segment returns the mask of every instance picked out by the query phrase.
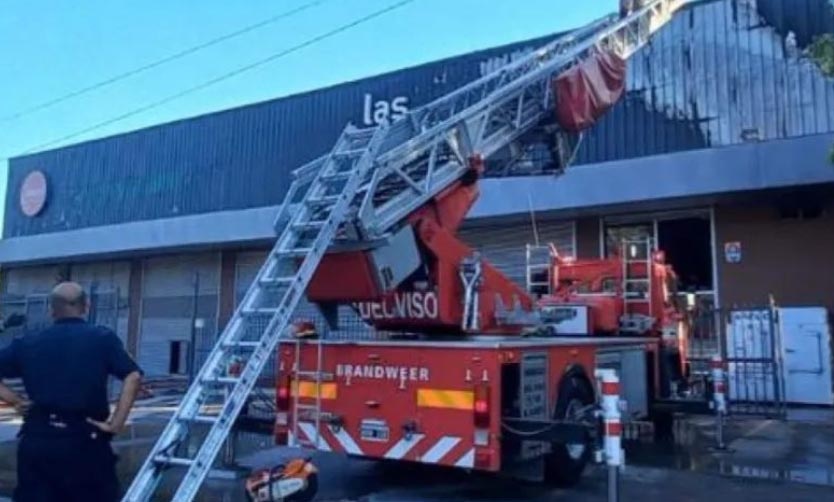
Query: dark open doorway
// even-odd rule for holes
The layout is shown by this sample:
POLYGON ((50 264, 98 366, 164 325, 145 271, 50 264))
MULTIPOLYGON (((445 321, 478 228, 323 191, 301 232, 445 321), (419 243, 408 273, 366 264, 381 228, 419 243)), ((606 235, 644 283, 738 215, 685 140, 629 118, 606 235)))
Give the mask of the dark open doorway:
POLYGON ((672 265, 680 280, 680 290, 688 292, 703 291, 709 291, 713 290, 711 228, 709 216, 657 221, 658 247, 666 253, 667 261, 672 265))
POLYGON ((169 348, 169 374, 175 375, 184 374, 186 370, 186 366, 184 362, 187 351, 186 343, 182 341, 171 341, 169 348))

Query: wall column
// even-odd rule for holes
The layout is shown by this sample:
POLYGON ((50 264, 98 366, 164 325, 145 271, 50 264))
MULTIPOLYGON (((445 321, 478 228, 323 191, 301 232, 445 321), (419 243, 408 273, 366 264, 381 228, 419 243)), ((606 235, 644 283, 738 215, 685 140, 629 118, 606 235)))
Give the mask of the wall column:
POLYGON ((223 330, 234 312, 235 306, 235 289, 236 267, 236 258, 237 252, 233 250, 223 250, 221 253, 221 264, 218 311, 218 332, 223 330))
POLYGON ((130 270, 128 286, 128 316, 127 339, 127 350, 134 358, 138 358, 138 353, 141 322, 142 288, 143 276, 143 263, 141 259, 133 259, 130 264, 130 270))

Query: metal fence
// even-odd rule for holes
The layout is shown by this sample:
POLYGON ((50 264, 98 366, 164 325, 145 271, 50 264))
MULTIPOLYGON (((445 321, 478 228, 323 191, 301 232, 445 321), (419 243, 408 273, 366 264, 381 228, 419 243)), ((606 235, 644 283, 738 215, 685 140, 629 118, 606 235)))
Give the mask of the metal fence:
MULTIPOLYGON (((50 310, 49 294, 37 293, 26 295, 6 295, 0 296, 0 314, 5 318, 14 313, 20 313, 26 315, 26 322, 21 326, 7 330, 9 335, 25 335, 38 332, 49 326, 52 322, 50 310)), ((90 289, 88 294, 90 305, 88 321, 92 324, 106 327, 118 333, 118 322, 121 312, 127 308, 127 304, 121 300, 119 289, 100 289, 94 285, 90 289)))
POLYGON ((771 306, 737 307, 726 309, 705 309, 691 318, 691 331, 688 342, 688 361, 692 377, 696 384, 707 381, 712 357, 719 354, 726 365, 728 389, 728 410, 731 415, 754 415, 780 419, 786 415, 782 352, 782 339, 777 320, 778 310, 771 306))
MULTIPOLYGON (((37 293, 26 295, 0 295, 0 316, 5 318, 14 313, 24 314, 26 318, 25 323, 18 327, 10 328, 0 335, 0 346, 7 346, 15 336, 29 336, 39 332, 51 325, 51 320, 49 294, 37 293)), ((119 289, 101 289, 94 283, 89 289, 88 294, 90 305, 87 319, 92 324, 105 327, 116 333, 119 331, 119 319, 122 312, 126 311, 128 304, 121 298, 119 289)), ((111 398, 118 394, 120 387, 119 383, 111 379, 108 388, 108 392, 111 398)), ((18 380, 11 384, 19 391, 24 391, 22 385, 18 380)))

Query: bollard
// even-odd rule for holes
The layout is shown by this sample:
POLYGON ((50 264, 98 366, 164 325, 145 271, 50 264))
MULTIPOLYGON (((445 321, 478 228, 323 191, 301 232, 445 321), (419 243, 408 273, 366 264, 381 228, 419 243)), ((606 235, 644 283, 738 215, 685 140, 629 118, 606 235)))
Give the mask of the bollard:
POLYGON ((597 369, 596 378, 601 382, 601 407, 603 422, 603 454, 608 470, 608 502, 619 502, 619 474, 624 462, 624 454, 621 442, 623 429, 622 425, 619 405, 620 399, 620 384, 619 379, 615 371, 611 369, 597 369))
POLYGON ((726 383, 724 371, 724 364, 721 356, 717 355, 711 359, 711 368, 713 383, 713 403, 716 413, 716 438, 717 444, 716 449, 725 451, 726 447, 724 443, 724 417, 727 413, 726 400, 726 383))

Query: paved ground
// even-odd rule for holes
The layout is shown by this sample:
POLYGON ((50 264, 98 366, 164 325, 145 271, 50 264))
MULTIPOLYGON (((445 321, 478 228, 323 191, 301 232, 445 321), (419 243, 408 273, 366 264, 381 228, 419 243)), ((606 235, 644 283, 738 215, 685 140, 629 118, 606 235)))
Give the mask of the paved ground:
MULTIPOLYGON (((629 465, 622 476, 622 500, 643 502, 745 500, 768 502, 834 500, 834 413, 795 413, 791 421, 743 420, 730 423, 727 431, 728 451, 711 451, 713 429, 709 420, 690 420, 678 426, 676 444, 659 445, 646 441, 631 441, 628 446, 629 465)), ((593 468, 579 486, 569 491, 555 491, 533 484, 412 465, 385 466, 372 462, 349 460, 337 456, 322 454, 314 458, 323 474, 318 500, 325 502, 427 502, 606 501, 605 471, 593 468)), ((164 397, 143 402, 134 414, 131 429, 115 444, 121 456, 120 475, 127 483, 177 400, 164 397)), ((297 455, 298 451, 272 447, 268 438, 248 436, 241 438, 239 463, 248 468, 264 467, 297 455)), ((0 502, 11 493, 14 483, 14 438, 18 422, 10 415, 0 416, 0 502)), ((240 481, 210 481, 199 500, 215 502, 237 502, 243 500, 240 481)), ((164 493, 158 500, 168 500, 164 493)))

